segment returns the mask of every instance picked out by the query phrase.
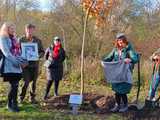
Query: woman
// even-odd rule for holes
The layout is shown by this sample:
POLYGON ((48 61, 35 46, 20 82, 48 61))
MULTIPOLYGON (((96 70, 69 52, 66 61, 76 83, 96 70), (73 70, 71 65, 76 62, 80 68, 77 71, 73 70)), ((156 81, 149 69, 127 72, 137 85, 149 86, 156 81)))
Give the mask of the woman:
POLYGON ((45 64, 46 68, 47 80, 48 81, 45 93, 44 100, 46 100, 48 96, 48 94, 50 90, 51 86, 54 80, 54 96, 58 96, 58 91, 59 81, 62 79, 63 75, 63 62, 65 59, 65 52, 63 48, 62 49, 61 41, 59 37, 55 37, 51 46, 46 49, 45 54, 44 56, 46 60, 45 64))
POLYGON ((2 52, 4 56, 4 62, 3 77, 4 81, 6 81, 10 83, 10 90, 8 94, 8 102, 7 106, 9 111, 16 112, 20 111, 19 110, 17 103, 17 96, 19 81, 20 80, 22 75, 22 71, 21 67, 25 67, 27 65, 27 61, 20 57, 21 53, 20 49, 20 45, 19 45, 15 36, 15 25, 11 23, 4 23, 1 28, 0 31, 0 49, 2 52))
MULTIPOLYGON (((106 62, 119 61, 123 61, 127 64, 130 64, 131 66, 130 68, 132 72, 133 66, 138 60, 138 56, 131 45, 127 40, 127 39, 123 33, 119 33, 116 38, 115 43, 115 47, 109 55, 102 60, 106 62)), ((130 92, 132 84, 131 83, 131 82, 123 82, 119 83, 112 83, 112 89, 115 93, 115 97, 116 103, 114 108, 110 110, 113 112, 118 112, 116 111, 123 112, 124 112, 128 110, 128 101, 127 94, 130 92), (123 106, 122 104, 121 102, 123 102, 123 106)))

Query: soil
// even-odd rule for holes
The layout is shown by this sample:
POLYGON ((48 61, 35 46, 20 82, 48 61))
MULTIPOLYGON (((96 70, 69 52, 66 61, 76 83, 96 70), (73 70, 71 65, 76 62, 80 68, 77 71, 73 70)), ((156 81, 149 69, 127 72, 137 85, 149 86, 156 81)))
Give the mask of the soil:
MULTIPOLYGON (((114 96, 107 96, 96 94, 89 93, 85 93, 84 95, 83 93, 83 103, 80 107, 79 111, 84 112, 90 112, 94 114, 101 114, 103 117, 103 114, 107 114, 109 115, 111 114, 110 110, 114 105, 115 103, 114 96)), ((139 120, 147 119, 145 120, 152 119, 160 120, 159 113, 160 115, 160 109, 158 108, 152 108, 144 107, 141 109, 137 109, 136 104, 134 105, 130 105, 129 107, 129 111, 125 113, 116 113, 119 114, 127 120, 139 120)), ((56 97, 51 97, 47 100, 43 102, 42 107, 44 111, 59 110, 71 110, 71 108, 68 102, 70 94, 66 94, 68 95, 64 95, 56 97)))
MULTIPOLYGON (((112 96, 106 96, 95 94, 90 93, 87 93, 83 94, 83 103, 80 107, 80 110, 85 111, 93 111, 97 113, 104 113, 109 112, 110 109, 114 106, 115 102, 114 97, 112 96)), ((45 109, 43 110, 59 109, 71 109, 71 108, 68 102, 69 100, 69 98, 70 94, 66 94, 68 95, 56 96, 58 97, 52 97, 45 101, 44 102, 42 105, 42 107, 45 109)))

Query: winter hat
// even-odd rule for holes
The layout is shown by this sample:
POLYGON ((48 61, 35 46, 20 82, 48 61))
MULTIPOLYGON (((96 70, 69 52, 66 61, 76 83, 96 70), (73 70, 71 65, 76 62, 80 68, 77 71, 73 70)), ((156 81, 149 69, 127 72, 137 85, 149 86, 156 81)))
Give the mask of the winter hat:
POLYGON ((53 41, 61 41, 61 39, 57 36, 53 38, 53 41))
POLYGON ((121 37, 125 37, 125 34, 123 33, 119 33, 116 35, 116 39, 120 39, 121 37))

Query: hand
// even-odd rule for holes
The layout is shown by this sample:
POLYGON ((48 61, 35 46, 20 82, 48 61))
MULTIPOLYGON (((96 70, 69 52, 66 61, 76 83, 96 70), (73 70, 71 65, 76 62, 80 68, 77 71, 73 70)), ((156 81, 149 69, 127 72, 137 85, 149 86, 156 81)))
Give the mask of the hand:
POLYGON ((127 58, 123 60, 125 61, 124 62, 127 64, 129 64, 131 61, 131 59, 127 58))
POLYGON ((104 63, 105 62, 101 61, 101 64, 104 68, 104 63))
POLYGON ((24 68, 28 66, 28 64, 21 64, 21 67, 24 68))

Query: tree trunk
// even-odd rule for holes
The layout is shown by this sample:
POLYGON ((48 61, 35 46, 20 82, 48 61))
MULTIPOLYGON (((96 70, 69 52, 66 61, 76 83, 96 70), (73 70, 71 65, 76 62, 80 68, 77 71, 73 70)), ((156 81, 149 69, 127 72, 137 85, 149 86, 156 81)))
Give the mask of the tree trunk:
POLYGON ((81 53, 81 95, 83 95, 84 89, 84 49, 85 45, 86 31, 87 24, 88 20, 88 15, 89 17, 90 10, 93 5, 95 1, 96 0, 93 0, 92 4, 91 5, 87 10, 86 14, 85 15, 84 23, 83 34, 82 46, 81 53))

